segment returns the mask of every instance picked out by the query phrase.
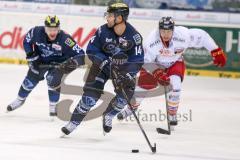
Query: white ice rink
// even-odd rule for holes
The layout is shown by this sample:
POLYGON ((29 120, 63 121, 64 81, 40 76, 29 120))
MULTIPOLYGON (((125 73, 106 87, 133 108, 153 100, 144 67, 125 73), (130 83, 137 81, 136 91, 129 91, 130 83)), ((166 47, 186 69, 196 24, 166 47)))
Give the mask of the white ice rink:
MULTIPOLYGON (((151 122, 147 122, 142 119, 142 123, 152 143, 157 142, 157 153, 152 155, 136 123, 127 121, 119 122, 114 119, 113 129, 111 133, 106 136, 102 134, 102 125, 101 118, 85 122, 74 132, 66 138, 59 138, 61 134, 60 128, 67 123, 58 119, 51 123, 48 114, 48 100, 46 82, 41 82, 35 89, 21 108, 11 113, 5 113, 7 105, 16 98, 18 90, 27 70, 27 66, 7 65, 1 64, 0 69, 0 160, 102 160, 205 160, 240 160, 240 80, 199 77, 186 77, 184 82, 179 112, 183 114, 191 114, 191 119, 186 122, 180 121, 172 135, 159 135, 156 131, 156 127, 161 127, 166 128, 166 121, 161 122, 157 121, 151 122), (139 149, 140 153, 131 153, 131 149, 139 149)), ((142 113, 158 113, 159 108, 164 111, 165 105, 163 96, 145 99, 141 106, 142 113)), ((72 85, 83 86, 83 70, 77 70, 68 77, 67 82, 72 85)), ((81 97, 66 95, 61 98, 70 97, 76 101, 81 97)), ((107 83, 106 89, 112 91, 111 84, 107 83)))

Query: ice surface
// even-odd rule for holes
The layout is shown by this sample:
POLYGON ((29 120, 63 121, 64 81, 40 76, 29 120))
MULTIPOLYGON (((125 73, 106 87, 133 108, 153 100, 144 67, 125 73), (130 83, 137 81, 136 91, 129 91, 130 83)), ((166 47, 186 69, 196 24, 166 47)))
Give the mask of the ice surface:
MULTIPOLYGON (((161 121, 146 122, 141 116, 140 118, 145 129, 152 143, 157 142, 157 153, 152 155, 136 123, 129 120, 121 122, 114 120, 113 129, 111 133, 103 137, 101 118, 96 119, 82 123, 73 133, 65 138, 59 138, 61 135, 60 128, 67 123, 58 119, 51 123, 48 114, 48 101, 46 81, 41 82, 35 89, 21 108, 11 113, 5 113, 7 105, 16 98, 17 93, 22 81, 26 74, 27 66, 9 65, 0 64, 0 70, 1 77, 0 82, 0 160, 66 160, 97 160, 123 160, 127 159, 142 160, 225 160, 235 160, 240 159, 240 80, 199 77, 186 77, 183 86, 179 113, 185 113, 189 115, 191 110, 191 119, 186 122, 180 121, 172 135, 159 135, 156 131, 156 127, 166 128, 166 121, 161 121), (131 153, 131 149, 139 149, 140 153, 131 153)), ((141 105, 141 114, 148 114, 157 113, 160 108, 164 113, 165 109, 164 96, 145 99, 141 105)), ((81 69, 71 74, 67 80, 68 84, 79 86, 83 85, 83 78, 84 70, 81 69)), ((66 98, 71 98, 77 102, 80 96, 63 95, 62 99, 66 98)), ((112 91, 111 83, 107 83, 105 90, 112 91)))

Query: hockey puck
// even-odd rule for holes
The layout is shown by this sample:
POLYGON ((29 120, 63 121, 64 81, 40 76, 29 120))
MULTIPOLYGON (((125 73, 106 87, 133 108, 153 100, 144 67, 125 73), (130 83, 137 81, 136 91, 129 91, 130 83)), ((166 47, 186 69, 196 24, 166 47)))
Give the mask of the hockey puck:
POLYGON ((132 153, 139 153, 139 150, 137 149, 132 149, 132 153))

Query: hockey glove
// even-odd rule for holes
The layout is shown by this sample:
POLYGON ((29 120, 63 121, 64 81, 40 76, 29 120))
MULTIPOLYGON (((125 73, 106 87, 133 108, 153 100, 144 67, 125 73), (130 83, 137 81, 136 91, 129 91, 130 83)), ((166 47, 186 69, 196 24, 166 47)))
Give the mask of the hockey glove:
POLYGON ((79 65, 77 59, 76 59, 73 57, 70 58, 62 63, 61 62, 60 67, 63 73, 67 74, 71 72, 76 69, 79 65))
POLYGON ((156 81, 159 81, 157 82, 163 86, 168 86, 170 83, 170 79, 168 75, 164 72, 165 71, 161 69, 157 69, 153 72, 153 76, 156 81))
POLYGON ((225 54, 221 48, 217 48, 217 49, 211 51, 211 55, 213 59, 213 62, 216 66, 221 67, 222 67, 226 64, 227 58, 225 54))
POLYGON ((117 86, 121 86, 125 88, 127 87, 128 88, 134 88, 135 86, 135 78, 129 73, 125 73, 127 74, 118 74, 118 76, 117 76, 115 81, 117 86))
POLYGON ((95 79, 100 73, 102 70, 105 74, 106 73, 110 72, 110 68, 109 65, 110 67, 109 63, 110 63, 108 59, 107 60, 99 61, 93 61, 92 65, 89 71, 88 76, 86 81, 87 83, 91 83, 95 82, 95 79))
POLYGON ((26 58, 28 62, 28 65, 30 69, 34 74, 39 75, 39 71, 40 69, 39 65, 41 64, 39 58, 39 56, 34 52, 30 52, 29 54, 28 52, 26 58))
POLYGON ((104 73, 109 73, 110 71, 110 66, 112 65, 116 66, 125 64, 127 62, 128 58, 129 57, 125 54, 120 52, 121 53, 116 54, 111 57, 109 57, 109 59, 104 60, 99 64, 95 64, 99 66, 98 68, 102 71, 106 72, 104 73))

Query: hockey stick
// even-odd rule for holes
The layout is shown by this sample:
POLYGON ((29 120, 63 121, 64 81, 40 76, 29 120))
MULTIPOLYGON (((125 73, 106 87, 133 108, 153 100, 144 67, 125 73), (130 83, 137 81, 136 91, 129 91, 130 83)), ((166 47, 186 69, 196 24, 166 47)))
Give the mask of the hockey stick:
POLYGON ((62 64, 60 63, 54 63, 52 64, 41 64, 40 63, 39 68, 43 69, 47 69, 51 68, 60 69, 62 68, 62 64))
POLYGON ((167 130, 160 128, 156 128, 157 132, 160 134, 164 134, 171 135, 170 123, 169 119, 168 108, 167 97, 167 93, 166 86, 164 86, 165 101, 166 105, 166 115, 167 113, 166 117, 167 115, 167 120, 168 130, 167 130))
MULTIPOLYGON (((139 127, 141 131, 144 136, 146 141, 147 141, 148 145, 150 148, 152 152, 152 153, 156 153, 156 143, 154 143, 154 146, 152 146, 150 141, 147 135, 146 134, 146 133, 141 124, 138 118, 131 105, 130 100, 129 100, 127 95, 125 91, 124 90, 123 86, 121 84, 121 88, 120 88, 124 97, 127 101, 129 107, 136 120, 139 127)), ((115 72, 118 71, 118 67, 114 65, 111 66, 113 66, 113 70, 112 71, 115 77, 117 77, 118 74, 115 72)))

